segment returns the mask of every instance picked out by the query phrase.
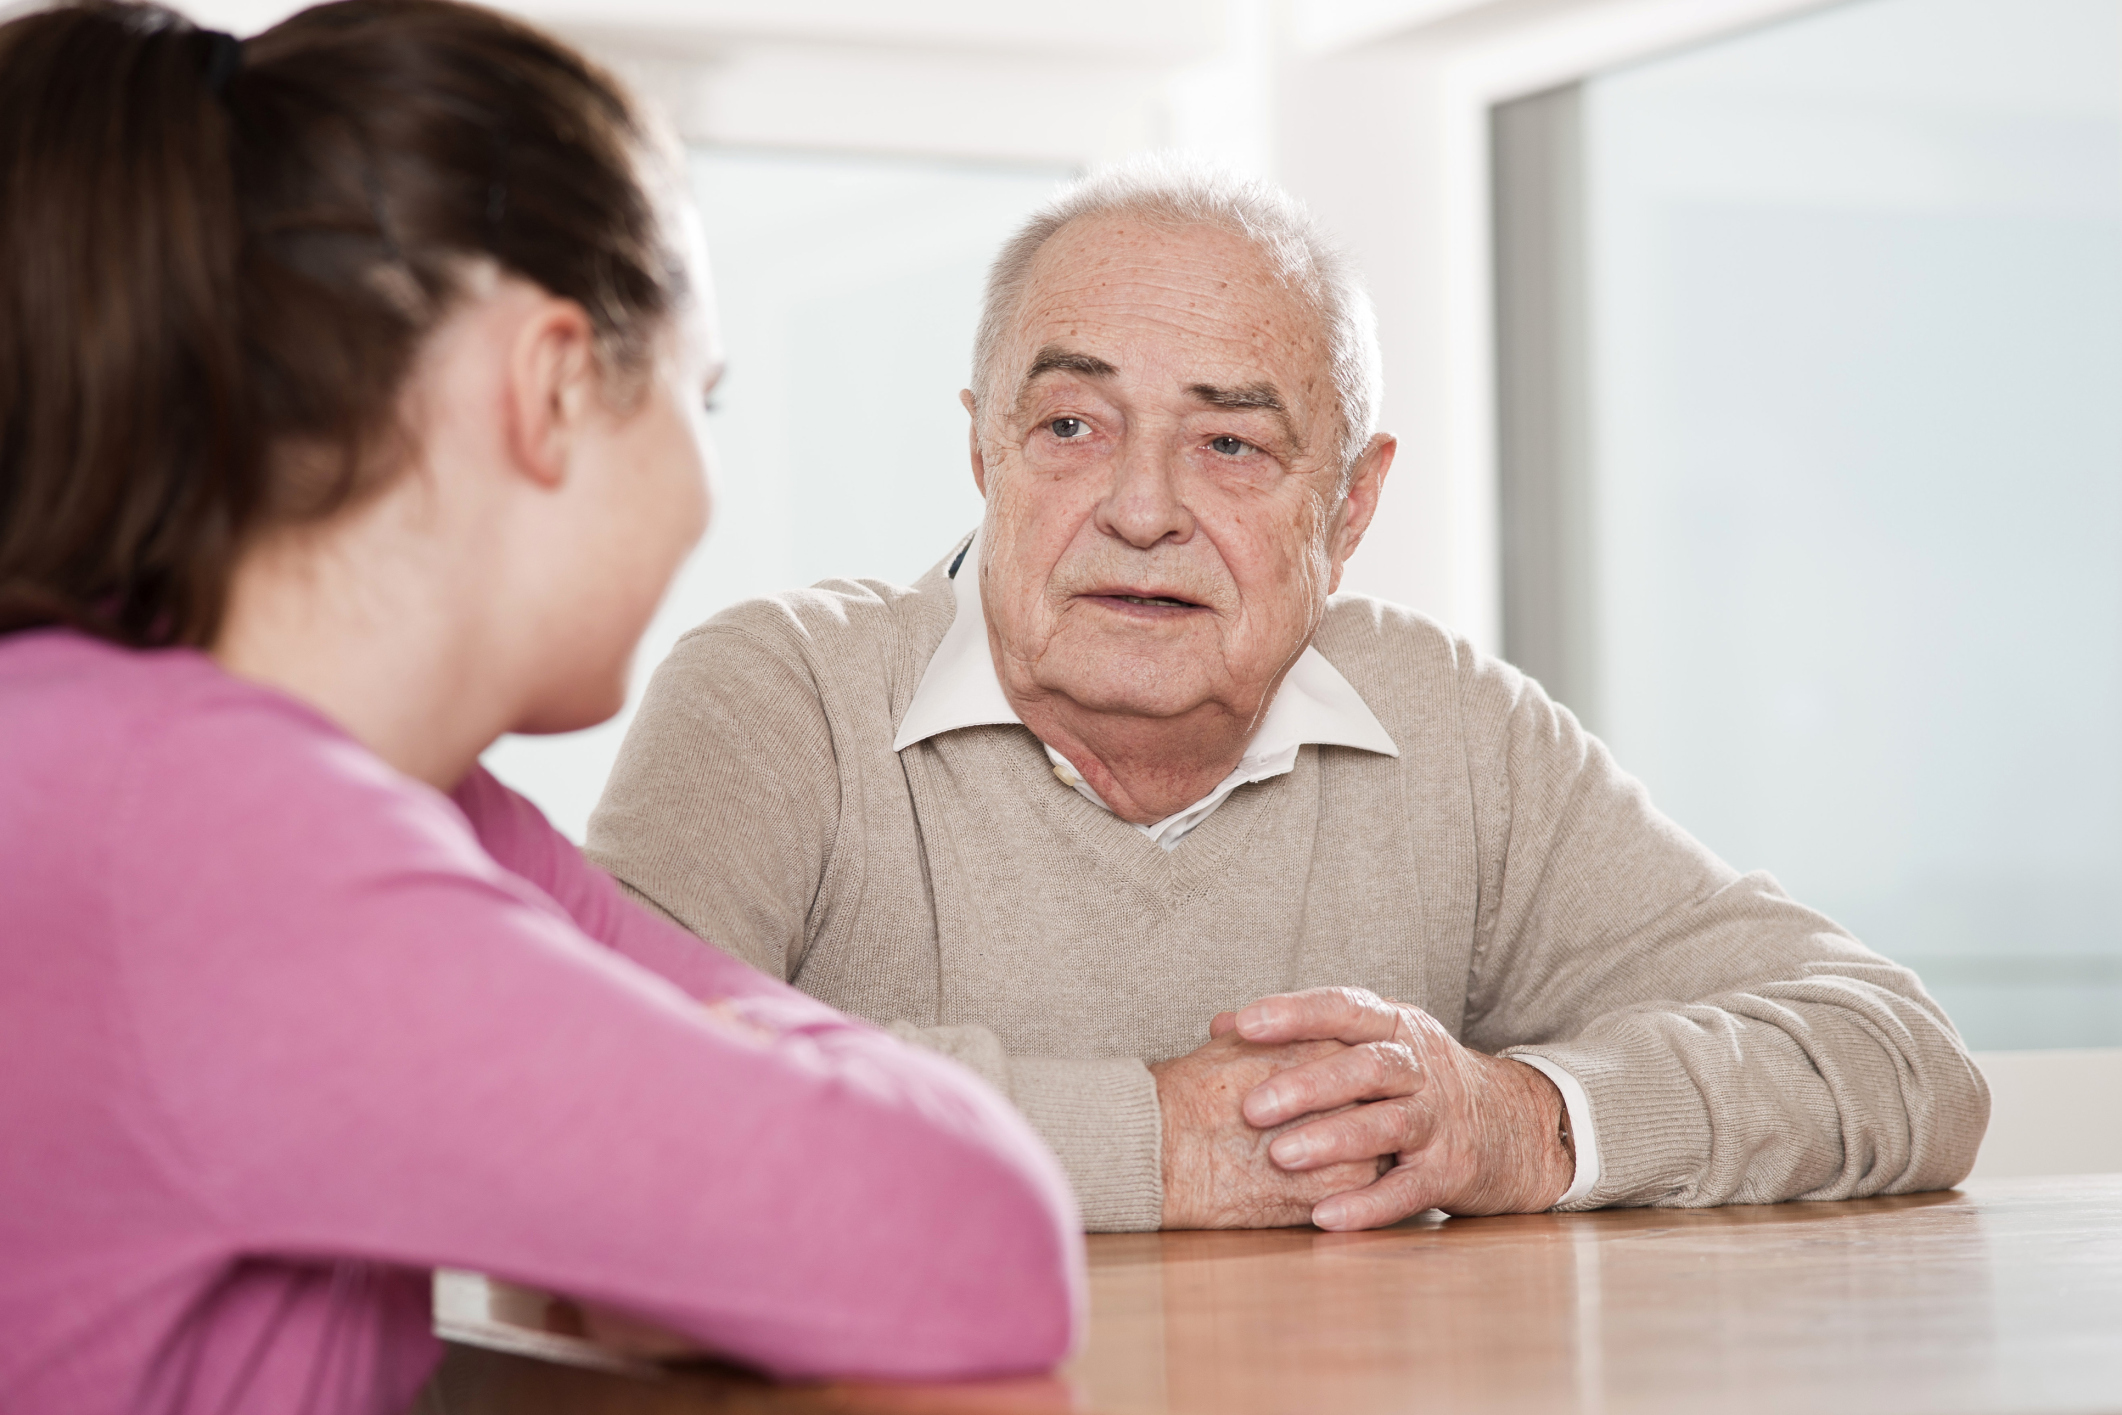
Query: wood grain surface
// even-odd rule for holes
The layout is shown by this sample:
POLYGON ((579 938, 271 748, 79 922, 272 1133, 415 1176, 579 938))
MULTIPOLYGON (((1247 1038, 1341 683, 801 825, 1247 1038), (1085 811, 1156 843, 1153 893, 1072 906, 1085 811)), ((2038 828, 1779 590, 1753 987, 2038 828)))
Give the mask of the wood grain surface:
POLYGON ((1371 1412, 2053 1412, 2122 1411, 2122 1176, 1985 1182, 1944 1194, 1842 1203, 1421 1220, 1380 1232, 1337 1236, 1309 1230, 1092 1236, 1089 1246, 1093 1314, 1086 1348, 1054 1377, 989 1384, 779 1386, 715 1366, 676 1367, 647 1378, 566 1368, 519 1356, 454 1346, 419 1408, 421 1415, 543 1415, 547 1412, 1061 1412, 1119 1415, 1367 1415, 1371 1412))

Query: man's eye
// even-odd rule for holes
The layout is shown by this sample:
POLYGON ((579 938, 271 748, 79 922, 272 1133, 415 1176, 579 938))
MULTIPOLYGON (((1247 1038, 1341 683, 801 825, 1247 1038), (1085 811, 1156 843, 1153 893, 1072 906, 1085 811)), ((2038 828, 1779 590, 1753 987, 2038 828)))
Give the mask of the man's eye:
POLYGON ((1253 445, 1235 437, 1226 435, 1211 440, 1208 445, 1213 450, 1223 455, 1235 457, 1257 450, 1253 445))
POLYGON ((1072 440, 1085 435, 1091 430, 1084 420, 1072 417, 1064 417, 1051 420, 1047 429, 1057 438, 1063 440, 1072 440))

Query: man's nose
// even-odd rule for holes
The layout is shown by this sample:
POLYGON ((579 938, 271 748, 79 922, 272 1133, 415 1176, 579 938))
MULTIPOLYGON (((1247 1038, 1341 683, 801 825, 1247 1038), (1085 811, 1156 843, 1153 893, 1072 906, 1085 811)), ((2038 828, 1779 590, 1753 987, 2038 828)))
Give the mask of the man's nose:
POLYGON ((1196 523, 1180 494, 1176 454, 1170 449, 1150 444, 1147 439, 1127 439, 1112 466, 1112 483, 1097 509, 1098 528, 1144 551, 1165 540, 1182 543, 1191 537, 1196 523))

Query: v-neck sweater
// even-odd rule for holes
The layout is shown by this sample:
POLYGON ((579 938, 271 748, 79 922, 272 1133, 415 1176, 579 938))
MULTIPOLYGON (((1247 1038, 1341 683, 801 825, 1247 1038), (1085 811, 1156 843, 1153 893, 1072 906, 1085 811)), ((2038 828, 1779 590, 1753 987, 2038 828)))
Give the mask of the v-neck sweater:
POLYGON ((822 999, 956 1056, 1007 1093, 1060 1156, 1092 1229, 1152 1229, 1161 1221, 1161 1120, 1150 1063, 1196 1048, 1215 1013, 1297 987, 1355 984, 1424 1008, 1471 1048, 1546 1059, 1584 1085, 1600 1135, 1600 1179, 1573 1207, 1831 1199, 1945 1187, 1966 1175, 1987 1122, 1988 1090, 1947 1018, 1914 977, 1787 896, 1768 874, 1736 872, 1653 808, 1644 789, 1535 682, 1416 612, 1358 595, 1335 596, 1312 643, 1358 691, 1401 750, 1398 757, 1308 744, 1289 773, 1242 787, 1169 853, 1055 778, 1040 740, 1021 724, 963 727, 893 751, 894 735, 955 610, 947 558, 912 586, 842 580, 734 606, 686 635, 654 676, 589 829, 589 857, 695 934, 822 999))

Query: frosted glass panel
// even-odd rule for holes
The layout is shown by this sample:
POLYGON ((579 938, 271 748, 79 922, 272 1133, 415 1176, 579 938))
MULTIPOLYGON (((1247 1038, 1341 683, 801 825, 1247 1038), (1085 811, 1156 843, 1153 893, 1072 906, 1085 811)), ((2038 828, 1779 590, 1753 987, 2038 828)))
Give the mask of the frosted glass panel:
POLYGON ((1597 80, 1584 87, 1598 694, 1585 713, 1666 810, 1740 868, 1763 868, 1884 952, 1918 966, 1977 1048, 2122 1044, 2122 0, 1868 0, 1597 80))
MULTIPOLYGON (((694 154, 693 177, 706 225, 730 366, 710 421, 716 444, 716 516, 707 540, 684 569, 637 656, 634 695, 680 634, 733 602, 835 576, 912 580, 977 523, 982 506, 970 477, 964 412, 960 405, 985 268, 998 246, 1068 173, 883 159, 708 151, 694 154)), ((579 840, 633 710, 600 728, 561 737, 503 739, 484 758, 496 773, 535 800, 560 827, 579 840)))

